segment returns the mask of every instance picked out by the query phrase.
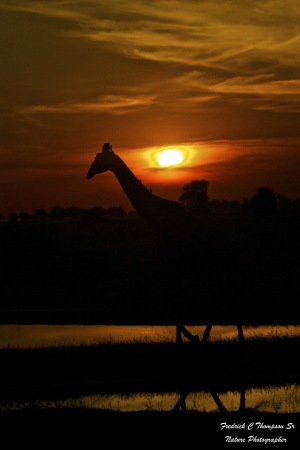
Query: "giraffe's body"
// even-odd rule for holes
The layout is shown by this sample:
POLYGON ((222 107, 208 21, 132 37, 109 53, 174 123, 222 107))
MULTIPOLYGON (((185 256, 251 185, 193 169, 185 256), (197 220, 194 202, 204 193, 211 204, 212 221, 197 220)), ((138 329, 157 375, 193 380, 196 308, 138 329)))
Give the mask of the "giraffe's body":
MULTIPOLYGON (((207 238, 207 231, 206 226, 202 224, 189 214, 178 202, 165 199, 155 195, 141 183, 127 166, 121 158, 114 153, 109 143, 105 143, 103 147, 102 153, 98 153, 87 174, 87 179, 91 179, 94 175, 108 171, 112 171, 116 177, 133 207, 141 217, 153 230, 157 235, 165 241, 174 243, 183 242, 188 244, 197 242, 199 244, 199 236, 203 237, 202 244, 207 238)), ((181 342, 181 334, 194 342, 198 342, 198 336, 193 336, 180 322, 177 326, 176 341, 181 342)), ((212 325, 208 324, 203 336, 204 341, 208 340, 212 325)), ((240 326, 239 331, 239 337, 242 338, 242 331, 240 326)), ((192 248, 189 244, 187 248, 192 248)))

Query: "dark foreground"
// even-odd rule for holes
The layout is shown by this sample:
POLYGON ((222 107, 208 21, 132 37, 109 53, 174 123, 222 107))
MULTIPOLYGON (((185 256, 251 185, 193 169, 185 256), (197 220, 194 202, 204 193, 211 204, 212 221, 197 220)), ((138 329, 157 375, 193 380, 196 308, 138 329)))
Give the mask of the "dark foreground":
MULTIPOLYGON (((90 223, 54 223, 0 224, 0 243, 3 256, 0 262, 2 277, 0 307, 0 323, 173 324, 180 320, 186 324, 200 325, 210 321, 216 324, 300 324, 298 306, 300 295, 299 255, 300 251, 300 218, 296 216, 257 221, 221 222, 229 238, 225 246, 214 239, 200 251, 188 253, 177 247, 162 248, 141 221, 90 223)), ((40 409, 35 401, 75 398, 94 393, 177 392, 180 399, 193 390, 208 390, 217 401, 217 394, 229 390, 240 391, 242 400, 246 388, 293 384, 299 385, 300 368, 299 357, 299 338, 277 338, 269 340, 251 340, 242 345, 236 342, 213 343, 208 346, 185 344, 179 348, 174 344, 124 344, 89 347, 21 350, 7 349, 0 350, 0 395, 2 403, 8 405, 8 410, 0 412, 1 439, 10 448, 35 449, 81 448, 88 449, 149 448, 153 449, 186 448, 200 449, 239 448, 299 448, 300 434, 299 414, 270 414, 247 409, 243 401, 239 412, 221 411, 212 414, 184 410, 123 412, 68 408, 40 409), (247 426, 253 422, 280 425, 285 429, 265 430, 219 430, 222 422, 247 426), (247 444, 248 435, 264 439, 281 437, 284 442, 247 444), (225 443, 226 436, 247 441, 225 443), (29 406, 24 410, 12 410, 25 403, 29 406)))
POLYGON ((243 344, 232 341, 213 342, 207 345, 193 345, 189 343, 178 346, 172 343, 152 343, 110 344, 94 346, 30 349, 4 349, 0 351, 1 405, 7 408, 0 413, 1 437, 12 448, 35 449, 58 449, 62 448, 107 449, 125 448, 136 449, 202 448, 273 448, 294 449, 299 448, 300 432, 300 413, 278 414, 261 412, 247 408, 248 389, 290 384, 300 385, 299 338, 276 337, 271 339, 250 339, 243 344), (178 400, 168 411, 155 411, 151 410, 131 412, 89 409, 76 406, 63 408, 58 400, 66 399, 74 401, 83 395, 96 394, 116 394, 129 395, 138 392, 176 392, 178 400), (208 413, 185 409, 185 400, 190 392, 203 390, 211 394, 216 404, 216 412, 208 413), (220 394, 227 391, 240 392, 240 409, 233 412, 225 408, 220 401, 220 394), (43 408, 37 404, 41 400, 54 402, 52 409, 43 408), (221 429, 221 423, 241 425, 241 429, 221 429), (284 427, 274 429, 258 428, 257 422, 284 427), (226 436, 243 441, 225 443, 226 436), (277 439, 277 446, 271 441, 265 444, 265 439, 277 439), (249 436, 257 441, 248 443, 249 436))
POLYGON ((93 449, 116 449, 120 448, 139 449, 161 449, 182 448, 207 449, 233 448, 298 449, 300 436, 299 432, 300 422, 300 414, 280 415, 247 411, 243 413, 198 413, 194 411, 178 412, 153 412, 149 411, 126 413, 106 411, 79 409, 56 409, 54 410, 41 410, 19 411, 0 414, 1 428, 1 438, 11 448, 36 449, 65 449, 80 448, 88 450, 93 449), (221 425, 224 421, 228 424, 237 424, 244 425, 246 429, 233 429, 221 430, 221 425), (257 429, 257 422, 272 425, 281 425, 284 429, 257 429), (245 439, 245 442, 225 443, 226 435, 234 439, 245 439), (277 439, 277 444, 271 442, 265 443, 267 439, 277 439), (249 437, 257 441, 248 443, 249 437), (247 431, 248 426, 253 429, 247 431))
POLYGON ((0 261, 1 276, 0 323, 54 323, 141 324, 160 325, 175 324, 178 320, 191 325, 205 324, 209 321, 215 324, 282 324, 300 324, 298 309, 300 294, 300 215, 298 211, 262 219, 243 217, 219 216, 214 219, 214 227, 199 244, 182 248, 181 242, 174 242, 168 246, 162 245, 141 220, 130 220, 87 222, 50 221, 43 223, 0 223, 0 245, 3 256, 0 261))

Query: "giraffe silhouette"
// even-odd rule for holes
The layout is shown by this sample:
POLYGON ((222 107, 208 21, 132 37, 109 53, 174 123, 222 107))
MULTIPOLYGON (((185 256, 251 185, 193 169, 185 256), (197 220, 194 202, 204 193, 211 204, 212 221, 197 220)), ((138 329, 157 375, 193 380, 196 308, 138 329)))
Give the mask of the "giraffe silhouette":
POLYGON ((199 226, 186 211, 184 207, 177 202, 162 198, 153 194, 133 173, 119 156, 114 153, 109 143, 104 143, 102 153, 98 153, 87 174, 87 179, 91 178, 95 175, 109 170, 113 172, 120 184, 133 207, 143 219, 154 231, 157 235, 163 239, 168 240, 183 238, 188 241, 193 238, 199 226))
MULTIPOLYGON (((179 244, 183 243, 188 245, 184 248, 190 249, 195 243, 199 244, 207 241, 208 229, 206 225, 197 220, 187 212, 185 208, 177 202, 154 195, 133 173, 119 156, 115 154, 110 143, 104 143, 102 152, 97 154, 87 173, 87 179, 90 179, 96 175, 109 171, 113 172, 133 207, 141 217, 152 229, 163 243, 173 244, 169 247, 172 248, 174 243, 179 244)), ((176 328, 176 343, 182 343, 182 335, 194 343, 200 342, 198 336, 189 332, 179 319, 176 328)), ((213 325, 209 323, 204 331, 202 341, 207 342, 213 325)), ((239 339, 243 340, 244 338, 241 325, 238 325, 239 339)), ((173 251, 172 255, 175 256, 173 251)))

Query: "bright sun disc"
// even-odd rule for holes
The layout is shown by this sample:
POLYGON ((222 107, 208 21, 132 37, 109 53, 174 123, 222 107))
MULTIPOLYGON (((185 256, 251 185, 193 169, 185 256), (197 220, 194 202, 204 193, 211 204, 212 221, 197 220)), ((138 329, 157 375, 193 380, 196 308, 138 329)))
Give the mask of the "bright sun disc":
POLYGON ((157 159, 159 166, 164 167, 166 167, 178 165, 182 163, 183 161, 183 157, 182 153, 178 150, 174 149, 168 149, 170 150, 165 150, 163 151, 159 154, 157 159))

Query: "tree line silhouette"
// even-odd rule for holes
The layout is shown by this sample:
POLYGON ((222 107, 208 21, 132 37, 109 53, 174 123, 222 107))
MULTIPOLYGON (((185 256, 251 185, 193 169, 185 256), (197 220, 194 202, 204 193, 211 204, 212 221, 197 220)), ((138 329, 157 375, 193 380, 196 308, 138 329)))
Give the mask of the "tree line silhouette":
MULTIPOLYGON (((264 186, 258 188, 256 192, 250 199, 244 198, 242 202, 238 200, 225 200, 209 199, 208 191, 209 181, 203 179, 201 180, 194 180, 186 184, 182 188, 182 192, 178 199, 179 203, 185 207, 188 212, 195 216, 201 217, 204 214, 216 213, 249 212, 256 216, 264 216, 273 215, 281 211, 300 209, 300 197, 293 200, 282 194, 275 194, 272 188, 264 186)), ((113 206, 106 209, 100 206, 95 206, 91 208, 82 208, 74 206, 65 208, 58 205, 48 212, 44 209, 38 209, 32 214, 25 212, 18 214, 11 212, 6 217, 0 214, 0 221, 5 221, 11 223, 19 221, 24 222, 33 221, 37 221, 41 222, 49 220, 79 220, 90 221, 134 219, 138 217, 137 213, 134 211, 127 212, 122 206, 113 206)))

